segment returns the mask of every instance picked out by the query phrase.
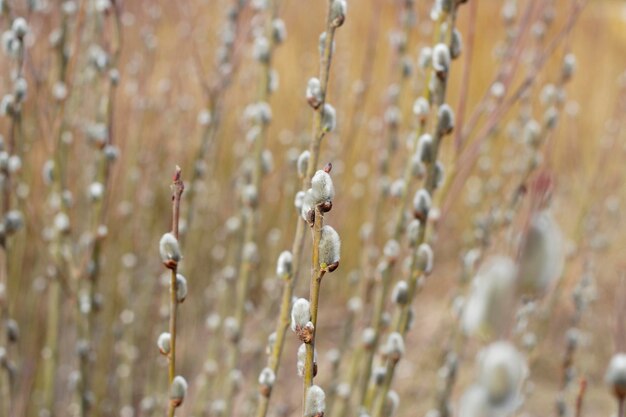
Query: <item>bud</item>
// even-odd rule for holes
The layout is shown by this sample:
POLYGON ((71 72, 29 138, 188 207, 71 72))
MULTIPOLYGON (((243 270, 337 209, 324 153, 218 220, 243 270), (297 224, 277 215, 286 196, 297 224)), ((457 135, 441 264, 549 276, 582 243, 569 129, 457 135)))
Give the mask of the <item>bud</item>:
POLYGON ((187 282, 184 276, 180 274, 177 274, 176 279, 176 294, 178 303, 182 303, 185 301, 188 291, 187 282))
POLYGON ((396 106, 392 105, 387 108, 384 115, 384 120, 387 125, 392 128, 397 128, 401 120, 401 113, 400 109, 396 106))
POLYGON ((318 385, 314 385, 310 387, 307 390, 305 406, 304 417, 323 417, 324 415, 326 405, 325 404, 325 393, 318 385))
POLYGON ((414 219, 408 224, 407 229, 407 235, 409 243, 410 246, 414 248, 417 243, 418 239, 421 225, 420 221, 416 219, 414 219))
POLYGON ((409 300, 408 299, 408 284, 403 280, 399 280, 396 284, 393 290, 392 295, 392 299, 394 303, 402 305, 406 304, 409 300))
POLYGON ((332 201, 334 197, 335 193, 333 182, 331 177, 326 171, 322 170, 318 170, 313 177, 311 181, 311 186, 316 204, 332 201))
POLYGON ((21 17, 18 17, 13 20, 12 24, 11 29, 15 35, 18 39, 21 39, 27 34, 28 30, 28 25, 25 19, 21 17))
POLYGON ((416 117, 420 123, 425 122, 427 118, 430 111, 430 106, 427 100, 423 97, 420 97, 415 100, 413 107, 413 112, 416 117))
POLYGON ((420 161, 427 164, 433 163, 435 159, 435 154, 433 140, 432 136, 429 134, 424 134, 419 137, 418 144, 416 153, 418 156, 420 161))
MULTIPOLYGON (((299 348, 297 354, 297 372, 300 377, 304 377, 304 372, 306 357, 306 344, 302 343, 299 348)), ((315 376, 317 373, 317 350, 314 350, 313 369, 313 375, 315 376)))
POLYGON ((258 192, 257 187, 253 184, 246 184, 241 190, 241 200, 244 206, 251 208, 257 207, 258 203, 258 192))
POLYGON ((347 4, 345 0, 332 0, 332 3, 330 7, 330 22, 333 27, 338 27, 342 26, 345 21, 347 9, 347 4))
POLYGON ((432 54, 432 65, 434 70, 439 78, 445 78, 447 74, 450 64, 450 52, 448 46, 443 43, 438 43, 434 48, 432 54))
POLYGON ((576 67, 576 58, 574 54, 569 53, 563 58, 562 71, 562 77, 563 81, 569 81, 573 75, 575 71, 576 67))
POLYGON ((626 397, 626 353, 618 353, 613 356, 606 371, 605 379, 607 384, 609 384, 612 389, 614 394, 618 400, 623 401, 626 397))
POLYGON ((303 209, 303 204, 306 194, 306 192, 302 191, 298 191, 294 197, 294 206, 296 209, 297 213, 302 213, 303 209))
POLYGON ((322 112, 322 128, 324 132, 331 132, 335 130, 336 126, 336 112, 333 106, 325 102, 322 112))
POLYGON ((339 236, 335 229, 328 225, 324 225, 321 231, 321 236, 318 249, 319 251, 319 258, 320 266, 324 269, 328 269, 328 272, 332 272, 337 268, 340 258, 341 241, 339 236))
POLYGON ((256 60, 260 62, 265 63, 269 62, 271 54, 271 49, 270 44, 267 38, 263 36, 256 36, 253 46, 253 56, 256 60))
POLYGON ((426 189, 421 189, 416 192, 413 200, 413 204, 414 214, 415 218, 421 221, 425 221, 427 219, 428 213, 431 208, 432 201, 430 195, 426 189))
POLYGON ((397 332, 392 332, 394 333, 389 334, 385 348, 385 353, 388 359, 396 364, 404 354, 405 350, 404 342, 403 338, 401 334, 397 332))
POLYGON ((307 150, 301 153, 298 158, 297 163, 297 168, 298 174, 301 179, 304 178, 307 172, 310 158, 310 152, 307 150))
POLYGON ((451 42, 450 53, 452 59, 456 59, 461 55, 462 51, 463 44, 462 43, 462 38, 460 32, 455 28, 453 30, 451 42))
POLYGON ((348 312, 351 314, 356 314, 362 311, 363 303, 360 297, 356 296, 349 298, 347 305, 348 312))
POLYGON ((177 264, 182 258, 182 256, 177 238, 171 233, 165 233, 160 240, 159 245, 160 255, 163 262, 168 268, 173 269, 177 266, 177 264))
POLYGON ((261 394, 266 397, 269 397, 273 386, 275 382, 276 378, 274 371, 270 368, 266 367, 261 372, 258 379, 261 394))
POLYGON ((450 106, 446 104, 442 104, 439 108, 438 115, 438 123, 437 128, 438 132, 442 135, 448 134, 452 132, 454 128, 454 114, 450 106))
POLYGON ((432 60, 433 52, 432 48, 428 47, 423 47, 420 51, 419 55, 418 62, 419 67, 423 70, 425 70, 431 66, 432 64, 432 60))
POLYGON ((388 260, 395 260, 399 256, 400 250, 400 246, 398 242, 394 239, 389 239, 385 245, 383 252, 385 256, 388 260))
POLYGON ((186 380, 181 376, 176 376, 173 381, 171 386, 170 393, 170 399, 171 403, 174 407, 178 407, 182 404, 187 392, 188 386, 186 380))
POLYGON ((161 354, 165 355, 169 355, 171 347, 171 337, 170 333, 165 332, 160 334, 157 341, 157 345, 159 350, 161 354))
POLYGON ((398 394, 394 390, 390 390, 387 395, 382 415, 384 417, 390 417, 394 416, 399 406, 400 399, 398 394))
POLYGON ((434 178, 434 183, 435 189, 437 189, 443 184, 445 177, 445 172, 444 167, 442 162, 438 161, 437 161, 435 165, 434 178))
POLYGON ((314 215, 311 213, 317 203, 312 189, 308 189, 304 194, 302 199, 301 206, 301 216, 306 222, 312 223, 314 219, 314 215))
POLYGON ((228 317, 223 321, 224 334, 225 338, 229 341, 233 343, 239 339, 240 335, 240 327, 237 321, 234 317, 228 317))
POLYGON ((521 394, 522 385, 528 373, 526 361, 513 345, 507 342, 500 341, 491 344, 481 351, 478 356, 478 381, 480 385, 486 389, 487 396, 487 400, 490 406, 498 408, 503 415, 507 415, 514 411, 520 404, 522 393, 521 394))
POLYGON ((320 80, 317 78, 310 78, 307 85, 306 94, 306 98, 309 105, 315 109, 318 109, 322 101, 322 93, 320 80))
POLYGON ((299 334, 302 329, 304 329, 311 318, 310 311, 310 305, 309 301, 303 298, 298 298, 292 307, 291 314, 291 330, 299 334))
POLYGON ((523 141, 529 145, 533 147, 537 147, 540 145, 541 137, 541 129, 540 125, 536 121, 532 119, 525 123, 523 130, 523 141))
POLYGON ((277 263, 276 273, 278 277, 286 277, 292 275, 293 254, 289 251, 284 251, 279 255, 277 263))
POLYGON ((558 121, 558 118, 559 114, 557 108, 553 106, 551 106, 545 111, 544 116, 544 125, 546 129, 553 129, 555 128, 558 121))
POLYGON ((430 246, 426 243, 422 243, 417 250, 417 259, 416 266, 418 270, 427 274, 430 274, 432 271, 434 259, 434 255, 432 250, 430 246))
POLYGON ((472 283, 470 294, 465 304, 461 321, 461 326, 466 334, 470 335, 481 334, 497 333, 504 328, 507 315, 513 295, 515 282, 516 268, 515 264, 510 258, 501 256, 494 256, 484 263, 477 273, 472 283))
POLYGON ((366 349, 370 349, 374 348, 374 346, 376 339, 376 332, 373 328, 369 327, 368 327, 363 330, 362 337, 362 342, 364 346, 366 349))
POLYGON ((564 266, 564 256, 563 239, 559 226, 550 214, 544 211, 534 215, 530 222, 522 247, 519 263, 518 286, 526 295, 538 296, 544 293, 561 274, 564 266))
POLYGON ((272 23, 273 33, 273 39, 276 44, 280 44, 284 42, 286 38, 287 34, 286 28, 285 24, 283 20, 279 18, 275 18, 272 23))
POLYGON ((12 210, 7 212, 4 219, 4 231, 9 235, 15 233, 21 229, 24 225, 24 221, 22 213, 18 210, 12 210))
POLYGON ((102 183, 98 182, 94 182, 89 185, 88 192, 89 197, 91 201, 95 202, 101 200, 104 194, 104 186, 102 183))

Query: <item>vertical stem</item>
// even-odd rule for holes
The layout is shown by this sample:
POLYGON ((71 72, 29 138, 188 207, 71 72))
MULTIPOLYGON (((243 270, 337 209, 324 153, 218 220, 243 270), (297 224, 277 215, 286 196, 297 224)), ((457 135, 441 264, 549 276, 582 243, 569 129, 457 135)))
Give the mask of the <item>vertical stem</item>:
MULTIPOLYGON (((169 382, 168 387, 171 387, 173 381, 176 375, 176 351, 177 311, 178 307, 177 292, 177 266, 171 269, 170 290, 170 317, 169 321, 170 343, 169 365, 168 370, 169 382)), ((179 228, 180 206, 181 197, 184 190, 184 184, 182 180, 182 171, 180 167, 176 166, 172 187, 172 233, 178 240, 179 234, 179 228)), ((168 415, 172 417, 176 407, 172 401, 169 401, 168 415)))
POLYGON ((306 395, 308 388, 312 386, 314 375, 314 361, 315 343, 317 328, 317 321, 319 302, 319 294, 321 281, 325 271, 321 268, 319 258, 319 244, 321 237, 321 232, 324 220, 322 211, 317 205, 315 208, 315 216, 312 233, 313 246, 312 251, 312 274, 310 284, 310 305, 311 321, 313 325, 313 332, 311 342, 306 345, 306 354, 304 374, 303 395, 303 405, 306 400, 306 395))

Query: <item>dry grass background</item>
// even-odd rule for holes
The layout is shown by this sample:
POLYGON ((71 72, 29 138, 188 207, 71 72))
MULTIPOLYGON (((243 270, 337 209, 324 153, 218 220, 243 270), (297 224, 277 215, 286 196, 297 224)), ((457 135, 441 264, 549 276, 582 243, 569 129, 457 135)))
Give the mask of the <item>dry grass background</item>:
MULTIPOLYGON (((156 338, 166 325, 167 290, 159 283, 162 269, 156 248, 160 235, 169 229, 169 184, 174 165, 181 165, 184 177, 190 178, 201 129, 196 119, 205 102, 199 78, 214 79, 213 61, 227 1, 196 0, 181 2, 124 1, 124 42, 119 68, 122 77, 116 98, 114 138, 121 155, 113 166, 108 201, 108 235, 102 251, 103 268, 98 286, 105 300, 96 320, 96 358, 93 367, 93 385, 97 406, 93 415, 114 416, 127 404, 137 408, 145 396, 163 396, 166 391, 166 366, 155 347, 156 338)), ((626 295, 619 283, 625 267, 621 249, 626 245, 621 207, 612 217, 604 206, 608 197, 624 202, 624 107, 618 109, 620 76, 626 68, 626 7, 622 1, 590 0, 571 33, 535 78, 534 94, 558 76, 563 53, 570 50, 577 58, 577 72, 566 89, 568 114, 561 117, 543 164, 554 180, 553 211, 572 247, 578 248, 568 260, 556 306, 532 363, 532 388, 521 416, 554 416, 554 402, 559 385, 565 333, 573 307, 569 296, 588 259, 593 261, 598 297, 579 325, 585 337, 574 362, 579 375, 589 379, 584 416, 612 415, 613 403, 602 377, 622 331, 615 323, 626 295), (593 213, 592 227, 578 228, 582 214, 593 213), (607 241, 603 250, 590 250, 591 242, 607 241), (615 142, 605 139, 615 131, 615 142)), ((355 290, 349 272, 358 270, 364 249, 358 235, 361 226, 372 218, 377 182, 376 165, 385 142, 381 127, 387 88, 397 76, 398 67, 387 37, 398 22, 398 2, 387 0, 352 0, 348 18, 338 35, 328 100, 338 109, 338 130, 324 139, 321 162, 332 161, 336 195, 331 222, 343 238, 342 267, 325 281, 322 291, 318 349, 321 356, 338 343, 346 303, 355 290), (355 100, 354 86, 366 65, 372 76, 360 114, 352 114, 355 100), (369 34, 377 29, 374 57, 368 45, 369 34)), ((273 154, 274 170, 264 178, 261 193, 260 262, 251 293, 252 307, 244 329, 242 368, 245 377, 237 413, 244 416, 245 399, 255 398, 257 376, 264 363, 264 341, 274 326, 279 291, 273 276, 276 255, 290 246, 295 225, 292 201, 298 182, 291 159, 308 144, 311 113, 304 99, 305 82, 318 71, 317 39, 323 25, 326 2, 285 1, 278 12, 287 25, 288 40, 276 50, 273 63, 281 82, 271 101, 273 115, 267 145, 273 154)), ((183 248, 190 295, 180 311, 178 367, 190 383, 190 397, 177 415, 191 415, 195 403, 216 399, 217 394, 196 395, 199 378, 214 337, 205 327, 206 316, 230 305, 221 275, 234 256, 235 244, 223 225, 239 209, 235 186, 244 154, 246 128, 241 121, 245 106, 256 97, 259 70, 250 56, 250 15, 247 11, 236 53, 238 63, 233 82, 224 96, 225 113, 215 146, 207 161, 211 174, 198 189, 195 222, 187 232, 183 248)), ((52 263, 41 231, 52 223, 40 171, 49 156, 50 133, 37 124, 34 115, 53 112, 49 91, 54 62, 45 37, 58 21, 58 14, 34 13, 29 19, 33 37, 26 66, 30 87, 25 109, 24 139, 26 151, 20 176, 30 193, 18 202, 25 215, 25 229, 13 240, 8 302, 21 330, 20 342, 10 353, 18 360, 22 384, 16 399, 23 415, 38 415, 44 342, 47 329, 47 279, 52 263), (38 88, 33 81, 35 76, 43 78, 38 88)), ((401 395, 400 416, 423 415, 432 406, 439 358, 454 322, 449 311, 460 270, 460 259, 473 219, 463 192, 445 196, 453 204, 437 230, 435 271, 415 303, 416 320, 406 342, 408 352, 393 386, 401 395)), ((76 91, 68 105, 68 121, 75 135, 69 165, 70 187, 77 201, 71 211, 73 239, 78 243, 90 220, 85 192, 95 173, 95 153, 83 138, 83 129, 94 117, 102 88, 89 80, 83 59, 79 61, 76 91)), ((467 109, 469 116, 491 83, 499 65, 493 50, 503 38, 499 0, 479 0, 467 109)), ((62 304, 60 355, 55 394, 59 415, 73 415, 77 408, 71 380, 76 369, 74 299, 67 298, 62 304)), ((297 415, 301 389, 295 371, 296 338, 289 334, 271 407, 288 404, 291 415, 297 415)), ((417 1, 418 25, 412 32, 410 55, 417 58, 418 48, 430 44, 427 2, 417 1)), ((473 355, 481 344, 469 343, 453 398, 457 399, 473 374, 473 355)), ((464 57, 452 69, 448 102, 457 108, 464 57)), ((554 36, 567 20, 571 2, 555 0, 556 20, 547 37, 554 36)), ((416 76, 401 108, 408 127, 412 103, 422 87, 416 76)), ((491 146, 503 158, 517 158, 503 149, 511 145, 502 133, 491 146)), ((469 20, 467 6, 459 14, 458 27, 467 39, 469 20)), ((2 58, 0 85, 9 90, 9 61, 2 58)), ((328 364, 320 358, 319 385, 328 383, 328 364)), ((307 295, 307 275, 301 274, 295 293, 307 295)), ((405 157, 399 152, 392 161, 391 167, 399 173, 405 157)), ((444 149, 443 161, 452 161, 451 146, 444 149)), ((1 119, 0 132, 7 132, 8 120, 1 119)), ((96 31, 87 24, 87 40, 96 31)), ((521 9, 533 0, 519 1, 521 9)), ((575 388, 567 399, 573 405, 575 388)), ((26 10, 20 1, 15 10, 26 10)))

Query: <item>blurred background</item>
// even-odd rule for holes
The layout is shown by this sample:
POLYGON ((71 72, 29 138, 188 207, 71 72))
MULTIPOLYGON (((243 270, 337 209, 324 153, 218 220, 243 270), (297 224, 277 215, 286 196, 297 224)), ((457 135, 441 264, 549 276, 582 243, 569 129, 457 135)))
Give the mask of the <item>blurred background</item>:
MULTIPOLYGON (((3 154, 2 313, 8 332, 4 338, 3 415, 21 416, 160 416, 168 403, 167 359, 158 353, 156 339, 169 325, 169 279, 158 255, 159 238, 172 227, 171 182, 177 164, 186 187, 181 204, 181 273, 186 276, 189 294, 178 310, 177 373, 188 379, 189 393, 177 416, 220 415, 226 381, 233 376, 225 360, 231 348, 223 325, 237 303, 235 290, 242 265, 244 189, 254 151, 250 104, 262 98, 267 68, 259 62, 255 44, 271 12, 284 21, 285 41, 271 44, 271 121, 266 128, 257 208, 257 262, 252 269, 242 323, 234 415, 253 415, 257 398, 257 378, 266 361, 265 345, 278 317, 282 286, 274 271, 278 254, 291 248, 298 219, 293 199, 301 184, 295 160, 309 145, 314 114, 304 98, 308 79, 319 74, 319 34, 325 30, 327 2, 281 1, 265 8, 262 1, 193 0, 185 2, 2 0, 1 32, 9 32, 24 45, 17 50, 4 35, 1 65, 3 154), (21 41, 14 22, 21 15, 29 25, 21 41)), ((424 415, 437 406, 443 358, 457 336, 459 303, 468 292, 468 253, 479 247, 481 260, 495 254, 518 257, 521 238, 538 206, 549 211, 562 236, 563 269, 540 297, 519 334, 512 323, 504 333, 465 339, 458 353, 459 371, 449 397, 457 416, 459 399, 474 377, 475 354, 491 341, 507 337, 525 354, 530 370, 518 416, 572 415, 582 378, 586 381, 583 415, 613 415, 616 409, 603 377, 612 354, 625 349, 626 286, 621 251, 626 244, 623 226, 626 88, 626 4, 617 0, 471 0, 457 9, 456 26, 463 37, 462 53, 450 66, 446 101, 456 113, 455 132, 444 138, 439 153, 447 174, 434 201, 430 239, 435 255, 434 268, 414 302, 414 323, 405 340, 406 352, 391 386, 401 397, 397 416, 424 415), (538 151, 523 142, 525 122, 555 118, 538 151), (564 60, 575 57, 575 72, 563 82, 564 60), (563 362, 574 330, 576 347, 571 364, 563 362), (509 211, 509 197, 519 192, 522 199, 509 211), (585 295, 582 310, 576 300, 582 284, 585 295), (559 403, 568 405, 564 415, 556 413, 559 403), (489 227, 507 217, 501 228, 489 227)), ((342 238, 341 267, 323 280, 317 329, 318 384, 326 390, 347 379, 376 295, 376 270, 400 205, 393 189, 410 157, 406 144, 417 126, 412 103, 425 92, 426 72, 419 64, 423 48, 433 45, 432 1, 350 0, 345 24, 337 29, 327 97, 337 112, 337 128, 322 139, 318 170, 330 161, 336 193, 327 221, 342 238), (342 347, 342 359, 336 372, 326 354, 342 347), (362 308, 350 313, 346 306, 352 297, 361 296, 362 308), (348 341, 341 341, 351 314, 355 316, 348 341), (371 299, 361 291, 372 282, 371 299)), ((302 388, 296 370, 297 337, 288 332, 268 415, 300 415, 302 388)), ((294 295, 308 298, 310 243, 307 233, 294 295)), ((404 240, 392 283, 407 276, 402 260, 410 251, 404 240)), ((517 325, 526 319, 516 308, 509 313, 517 325)))

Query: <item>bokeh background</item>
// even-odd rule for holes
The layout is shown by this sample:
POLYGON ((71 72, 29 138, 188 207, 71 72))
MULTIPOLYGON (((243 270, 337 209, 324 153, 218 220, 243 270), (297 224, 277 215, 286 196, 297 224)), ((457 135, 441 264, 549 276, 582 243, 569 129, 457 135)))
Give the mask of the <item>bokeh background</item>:
MULTIPOLYGON (((100 271, 95 291, 103 298, 93 323, 93 362, 90 366, 95 403, 93 416, 151 415, 142 409, 149 397, 157 401, 155 415, 160 415, 167 393, 167 365, 156 348, 156 337, 167 328, 168 290, 157 242, 171 225, 170 182, 177 164, 188 186, 181 205, 186 217, 190 189, 195 190, 193 223, 183 226, 183 272, 188 281, 189 295, 179 310, 178 370, 190 383, 189 397, 176 415, 199 415, 198 408, 220 399, 226 377, 223 367, 227 343, 219 331, 210 331, 206 320, 227 317, 233 302, 233 272, 238 266, 239 237, 233 229, 240 211, 239 189, 242 167, 249 152, 245 107, 256 100, 261 68, 251 55, 257 14, 251 6, 243 8, 233 50, 232 80, 220 90, 221 120, 201 165, 206 175, 192 185, 197 155, 206 127, 197 119, 209 104, 205 88, 225 82, 216 63, 230 1, 195 0, 182 2, 126 1, 119 3, 123 40, 118 61, 119 85, 110 97, 106 78, 94 70, 89 57, 95 44, 110 52, 117 45, 112 11, 99 17, 89 1, 81 40, 71 44, 77 54, 71 95, 65 101, 66 184, 73 197, 68 212, 71 225, 66 248, 79 260, 88 254, 95 213, 87 191, 98 174, 99 154, 90 137, 109 96, 113 102, 111 135, 120 154, 112 165, 103 204, 108 232, 100 247, 100 271)), ((507 36, 500 0, 472 0, 459 11, 457 25, 472 56, 469 67, 464 54, 452 64, 447 102, 458 112, 464 81, 467 88, 465 123, 480 106, 495 106, 488 93, 504 64, 513 69, 506 98, 527 78, 534 117, 541 120, 544 110, 540 97, 543 87, 558 80, 565 54, 576 56, 576 72, 568 84, 558 123, 544 150, 542 163, 530 177, 549 176, 552 186, 550 209, 565 235, 566 263, 560 281, 542 301, 531 325, 541 329, 537 346, 529 356, 530 374, 522 416, 554 415, 567 334, 574 312, 572 291, 584 273, 593 275, 594 299, 577 326, 581 335, 574 365, 576 376, 565 397, 573 407, 580 377, 587 380, 584 415, 610 415, 616 410, 603 378, 611 354, 626 348, 623 323, 626 299, 623 253, 624 145, 626 45, 626 7, 622 1, 588 0, 568 33, 562 31, 572 17, 574 1, 518 0, 515 28, 523 32, 518 58, 498 55, 507 36), (542 41, 534 37, 532 25, 548 8, 555 13, 542 41), (535 53, 545 51, 555 37, 559 39, 539 70, 528 65, 535 53), (518 25, 529 9, 531 25, 518 25)), ((330 384, 330 367, 323 355, 340 343, 347 301, 359 291, 358 280, 375 268, 396 204, 391 198, 375 211, 383 179, 379 167, 390 141, 385 120, 391 85, 400 83, 400 144, 414 128, 412 104, 425 88, 417 64, 420 48, 432 44, 431 2, 416 1, 416 23, 409 31, 407 55, 415 67, 412 76, 400 82, 400 63, 390 40, 401 27, 400 14, 403 2, 388 0, 350 0, 348 18, 338 32, 327 100, 337 108, 337 129, 322 141, 321 165, 332 161, 336 196, 328 220, 342 237, 341 267, 323 281, 318 329, 319 385, 330 384), (367 223, 380 226, 374 241, 363 241, 362 230, 367 223)), ((44 377, 52 349, 49 345, 51 289, 62 273, 50 231, 55 225, 54 191, 42 174, 56 144, 54 122, 60 103, 53 98, 58 60, 49 38, 62 22, 61 1, 26 2, 5 0, 12 10, 4 13, 0 28, 5 32, 12 16, 24 16, 30 24, 23 73, 29 84, 19 137, 22 166, 12 179, 13 206, 23 213, 25 227, 9 239, 6 305, 19 327, 19 340, 7 347, 8 356, 18 369, 18 388, 13 394, 14 415, 37 415, 45 406, 44 377)), ((259 263, 253 274, 242 344, 242 385, 235 414, 243 416, 256 399, 257 377, 265 362, 265 340, 275 325, 281 288, 274 274, 277 254, 291 247, 297 216, 292 201, 300 183, 294 161, 309 144, 313 113, 303 97, 308 79, 318 73, 318 37, 324 27, 326 2, 282 1, 277 12, 286 24, 287 39, 275 49, 272 63, 280 82, 270 101, 273 115, 266 143, 274 161, 259 190, 259 263)), ((456 325, 451 305, 460 290, 461 258, 475 240, 477 219, 490 207, 501 207, 520 179, 500 168, 517 164, 524 154, 508 128, 520 109, 514 104, 498 121, 475 166, 453 178, 447 193, 435 201, 442 212, 436 224, 435 269, 414 303, 415 322, 406 341, 407 351, 393 385, 401 399, 398 416, 424 415, 435 403, 436 384, 442 353, 456 325), (498 190, 473 205, 472 192, 490 181, 499 182, 498 190)), ((53 415, 78 415, 77 380, 78 294, 60 292, 58 314, 58 360, 53 371, 53 415)), ((298 339, 289 333, 269 414, 299 415, 301 386, 295 370, 298 339)), ((524 200, 512 228, 494 235, 486 253, 514 254, 516 237, 532 205, 524 200)), ((460 373, 452 397, 455 403, 474 375, 474 356, 485 340, 469 340, 461 357, 460 373)), ((400 175, 407 157, 401 146, 388 157, 390 181, 400 175)), ((458 160, 453 135, 444 141, 441 158, 451 174, 458 160)), ((5 57, 0 62, 0 86, 10 93, 15 61, 5 57)), ((307 266, 297 279, 295 295, 308 296, 307 266)), ((367 317, 368 302, 353 334, 356 345, 367 317)), ((12 118, 1 117, 0 132, 8 138, 12 118)), ((487 122, 482 118, 467 140, 474 142, 487 122)), ((69 17, 70 38, 76 37, 76 17, 69 17)), ((307 238, 304 251, 305 266, 311 249, 307 238)), ((347 360, 340 374, 349 372, 347 360)))

